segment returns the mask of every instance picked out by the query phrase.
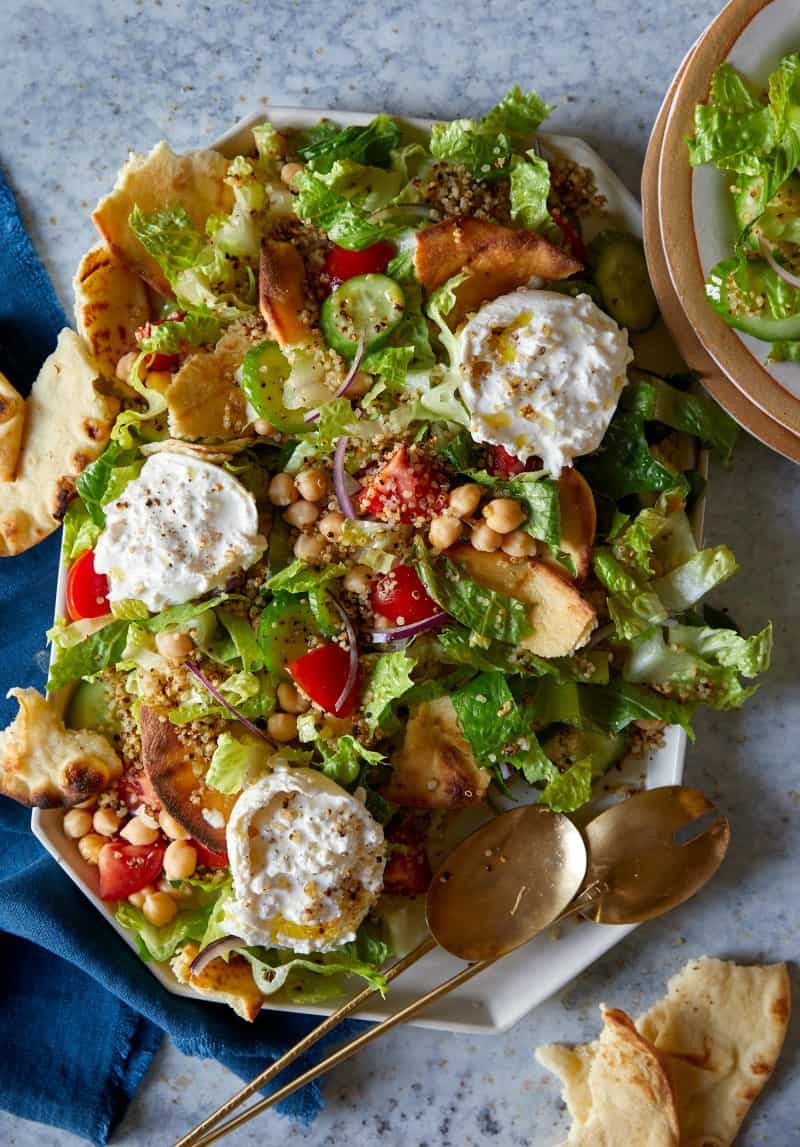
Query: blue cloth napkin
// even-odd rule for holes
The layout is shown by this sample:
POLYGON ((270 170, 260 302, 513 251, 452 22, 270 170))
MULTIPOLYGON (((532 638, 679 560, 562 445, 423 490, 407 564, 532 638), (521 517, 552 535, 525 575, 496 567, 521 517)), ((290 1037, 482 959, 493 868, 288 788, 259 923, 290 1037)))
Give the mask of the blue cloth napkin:
MULTIPOLYGON (((29 811, 0 796, 0 1107, 21 1116, 61 1127, 100 1145, 106 1143, 154 1056, 165 1031, 185 1054, 216 1058, 247 1080, 317 1023, 311 1018, 265 1013, 251 1026, 220 1004, 186 999, 168 993, 31 835, 29 811)), ((9 188, 0 169, 0 369, 21 392, 27 392, 66 321, 45 270, 34 251, 9 188)), ((51 624, 60 538, 56 535, 22 556, 0 559, 0 629, 3 645, 0 667, 0 728, 16 714, 16 703, 5 701, 6 690, 15 685, 45 686, 47 659, 43 634, 51 624)), ((311 1084, 283 1105, 284 1112, 310 1122, 321 1106, 320 1092, 311 1084)))

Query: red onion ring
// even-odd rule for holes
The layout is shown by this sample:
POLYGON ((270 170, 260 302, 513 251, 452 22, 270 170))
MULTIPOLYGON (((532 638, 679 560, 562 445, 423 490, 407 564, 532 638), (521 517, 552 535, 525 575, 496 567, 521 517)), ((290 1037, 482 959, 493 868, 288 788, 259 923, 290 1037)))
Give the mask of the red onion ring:
POLYGON ((193 975, 201 973, 212 960, 228 955, 232 950, 245 946, 242 939, 233 935, 226 935, 210 944, 199 953, 190 964, 189 973, 193 975))
POLYGON ((358 660, 357 637, 352 621, 344 608, 335 596, 331 595, 331 600, 340 616, 346 632, 348 643, 349 662, 348 673, 342 690, 334 705, 334 716, 341 709, 355 686, 358 672, 358 660))
POLYGON ((187 669, 208 691, 229 714, 252 733, 264 741, 271 745, 269 739, 264 732, 229 703, 195 663, 188 661, 184 663, 187 669))
MULTIPOLYGON (((333 397, 337 398, 345 395, 359 370, 364 357, 366 342, 363 332, 359 337, 356 353, 353 359, 349 370, 343 382, 335 392, 333 397)), ((320 416, 320 410, 316 410, 304 416, 304 423, 310 423, 317 421, 320 416)))
POLYGON ((374 630, 370 632, 369 637, 373 644, 383 644, 413 637, 428 630, 439 626, 450 620, 450 615, 444 611, 440 611, 428 617, 416 622, 386 630, 374 630))
POLYGON ((773 254, 773 250, 766 239, 762 238, 760 241, 759 246, 761 253, 773 271, 783 280, 795 289, 800 289, 800 278, 790 272, 777 261, 773 254))
POLYGON ((335 450, 333 468, 333 479, 335 492, 341 510, 345 517, 351 520, 357 520, 358 516, 355 511, 353 504, 346 487, 346 473, 344 469, 344 460, 348 441, 347 437, 343 436, 338 439, 335 450))

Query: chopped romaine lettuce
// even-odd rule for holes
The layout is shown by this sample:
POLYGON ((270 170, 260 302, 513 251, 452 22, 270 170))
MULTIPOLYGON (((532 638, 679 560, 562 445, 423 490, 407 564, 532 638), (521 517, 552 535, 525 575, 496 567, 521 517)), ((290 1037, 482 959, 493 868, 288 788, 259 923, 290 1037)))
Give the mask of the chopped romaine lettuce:
POLYGON ((677 724, 684 728, 691 740, 695 740, 690 721, 693 708, 692 702, 683 703, 643 685, 615 679, 605 686, 581 686, 581 703, 585 714, 595 725, 616 734, 636 720, 660 720, 668 724, 677 724))
POLYGON ((324 567, 312 566, 300 559, 295 559, 293 562, 271 577, 265 584, 265 588, 273 593, 283 592, 294 594, 307 593, 311 590, 325 586, 331 582, 340 578, 346 573, 346 567, 341 564, 331 564, 324 567))
POLYGON ((359 929, 355 941, 325 954, 299 957, 289 950, 256 948, 241 951, 251 966, 257 987, 265 995, 272 995, 283 988, 293 1001, 301 1000, 307 1004, 318 1002, 341 995, 345 990, 340 978, 345 975, 356 975, 383 993, 386 981, 379 971, 391 953, 380 932, 368 922, 364 922, 359 929))
POLYGON ((159 323, 150 325, 148 334, 138 339, 139 350, 150 353, 171 355, 181 353, 190 347, 214 345, 221 336, 223 325, 220 319, 215 315, 199 313, 194 314, 190 313, 181 318, 169 319, 159 323))
POLYGON ((687 561, 652 582, 652 589, 662 602, 670 616, 675 616, 697 603, 704 595, 730 577, 738 568, 734 557, 728 546, 720 545, 700 551, 687 561))
POLYGON ((546 786, 540 797, 540 802, 557 812, 570 812, 575 811, 590 800, 592 784, 592 765, 591 758, 585 758, 569 767, 566 771, 552 778, 546 786))
POLYGON ((510 178, 510 209, 512 219, 522 226, 532 230, 543 229, 551 222, 548 207, 548 199, 550 188, 550 174, 548 162, 532 150, 528 150, 525 159, 517 156, 513 157, 510 178))
POLYGON ((194 227, 186 209, 179 205, 164 208, 147 215, 136 205, 131 212, 128 221, 131 230, 148 252, 156 261, 174 289, 179 272, 192 268, 204 246, 204 236, 194 227))
POLYGON ((127 641, 129 622, 121 620, 112 620, 87 636, 79 637, 76 643, 67 643, 66 631, 71 631, 72 627, 51 630, 55 653, 50 669, 47 687, 51 692, 79 678, 91 678, 107 667, 115 665, 122 659, 127 641))
POLYGON ((63 521, 62 552, 63 560, 69 565, 85 551, 93 548, 101 532, 102 527, 94 520, 81 498, 77 497, 70 502, 63 521))
POLYGON ((150 923, 140 909, 122 899, 118 904, 115 913, 116 920, 124 927, 135 933, 139 954, 143 960, 161 963, 171 959, 181 947, 191 940, 200 942, 205 934, 212 907, 211 903, 201 908, 179 910, 168 924, 159 926, 150 923))
POLYGON ((330 125, 332 129, 320 134, 315 140, 300 148, 298 154, 314 172, 328 172, 336 161, 350 160, 360 164, 386 167, 391 163, 391 152, 401 144, 401 131, 399 125, 389 116, 381 114, 364 126, 352 126, 337 130, 334 125, 330 125))
POLYGON ((416 660, 403 650, 378 655, 371 665, 362 695, 362 704, 366 723, 370 733, 375 733, 380 727, 393 702, 401 698, 413 685, 411 674, 416 665, 416 660))
POLYGON ((77 479, 75 488, 94 522, 102 528, 105 524, 104 505, 120 496, 128 482, 138 477, 145 460, 141 453, 135 449, 126 449, 113 440, 98 458, 84 469, 77 479))
POLYGON ((509 479, 501 479, 493 476, 484 470, 470 470, 467 475, 474 481, 490 489, 494 497, 512 498, 527 509, 527 517, 521 528, 532 536, 558 548, 560 540, 560 506, 558 485, 542 471, 521 474, 509 479))
POLYGON ((461 730, 478 759, 490 759, 519 735, 522 729, 521 714, 503 672, 492 671, 481 673, 451 696, 461 730))
POLYGON ((711 399, 699 394, 680 390, 655 375, 636 371, 631 381, 622 393, 620 405, 624 408, 638 411, 646 421, 656 421, 693 436, 716 451, 723 462, 729 462, 738 434, 738 427, 734 420, 711 399))
POLYGON ((325 774, 345 788, 351 788, 360 781, 365 770, 384 761, 384 753, 368 749, 359 741, 350 734, 346 734, 336 739, 335 748, 320 739, 317 743, 323 758, 321 769, 325 774))
POLYGON ((242 669, 249 672, 264 668, 264 658, 251 625, 247 617, 235 613, 228 609, 221 608, 216 611, 217 618, 229 635, 231 648, 214 650, 221 661, 227 662, 236 658, 240 660, 242 669))
POLYGON ((579 460, 578 468, 590 484, 594 492, 616 500, 630 494, 676 490, 685 491, 689 488, 686 479, 657 460, 651 452, 644 430, 645 418, 641 411, 618 408, 597 451, 579 460))
POLYGON ((267 744, 246 730, 242 729, 235 735, 225 732, 220 735, 205 778, 206 785, 224 794, 231 795, 241 791, 245 783, 251 783, 267 770, 270 756, 270 750, 267 744))
POLYGON ((533 139, 538 129, 553 109, 553 105, 547 105, 535 91, 523 92, 519 85, 515 85, 481 120, 481 127, 487 131, 503 131, 519 145, 529 144, 533 139))

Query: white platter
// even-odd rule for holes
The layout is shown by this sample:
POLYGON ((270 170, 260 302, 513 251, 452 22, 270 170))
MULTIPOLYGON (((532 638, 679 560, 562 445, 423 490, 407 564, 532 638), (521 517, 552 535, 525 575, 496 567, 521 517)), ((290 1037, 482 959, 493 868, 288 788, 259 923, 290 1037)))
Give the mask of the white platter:
MULTIPOLYGON (((632 930, 632 926, 618 927, 572 922, 561 927, 558 937, 548 934, 538 938, 430 1008, 412 1023, 423 1027, 480 1034, 503 1031, 574 978, 632 930)), ((587 222, 584 231, 587 238, 605 226, 617 226, 641 235, 640 205, 600 157, 582 141, 572 137, 543 135, 540 140, 547 156, 569 158, 594 170, 598 191, 607 198, 605 214, 587 222)), ((97 869, 82 861, 75 842, 64 835, 60 810, 34 810, 31 830, 128 946, 137 950, 133 935, 120 927, 105 903, 97 896, 97 869)), ((669 728, 664 746, 644 761, 630 762, 623 771, 614 771, 605 781, 607 790, 595 804, 608 803, 616 790, 631 784, 651 788, 681 782, 687 738, 680 728, 669 728)), ((368 113, 351 113, 328 110, 269 107, 246 117, 214 145, 230 156, 250 149, 249 127, 267 117, 279 128, 304 128, 326 116, 346 125, 363 123, 373 117, 368 113)), ((381 1020, 463 967, 460 962, 441 952, 432 953, 393 984, 386 999, 359 1014, 359 1018, 381 1020)), ((170 992, 196 999, 198 993, 178 983, 170 971, 150 963, 152 974, 170 992)), ((329 1006, 274 1005, 272 1010, 328 1015, 341 1001, 329 1006)), ((65 569, 60 568, 56 598, 56 617, 63 616, 65 569)), ((423 130, 430 126, 427 120, 406 121, 423 130)), ((465 816, 463 829, 471 827, 465 816)))

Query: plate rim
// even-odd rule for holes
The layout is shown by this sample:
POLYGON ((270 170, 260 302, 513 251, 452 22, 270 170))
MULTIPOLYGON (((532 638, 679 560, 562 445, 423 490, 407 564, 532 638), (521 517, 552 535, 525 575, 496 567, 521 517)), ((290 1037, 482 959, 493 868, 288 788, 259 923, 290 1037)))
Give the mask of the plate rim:
POLYGON ((705 280, 697 242, 692 195, 693 170, 689 164, 685 138, 691 133, 695 103, 706 100, 712 71, 729 56, 739 38, 753 20, 771 4, 773 0, 731 0, 699 40, 678 86, 667 117, 659 162, 658 207, 665 257, 671 280, 685 312, 704 348, 720 369, 765 414, 796 435, 800 435, 800 400, 789 392, 756 358, 739 336, 708 305, 705 294, 705 280))
MULTIPOLYGON (((527 998, 502 1012, 492 1009, 493 998, 490 990, 485 997, 468 997, 469 987, 447 998, 462 1005, 461 1016, 422 1015, 409 1021, 415 1027, 477 1035, 500 1034, 511 1027, 541 1003, 567 985, 622 940, 638 925, 613 926, 592 924, 580 925, 579 934, 594 937, 588 951, 572 952, 562 966, 554 957, 551 977, 543 992, 527 998), (467 1018, 480 1002, 483 1007, 481 1021, 467 1018)), ((68 840, 58 820, 60 810, 33 809, 30 827, 39 841, 131 950, 136 952, 136 938, 118 922, 86 878, 94 869, 81 859, 76 842, 68 840)), ((327 116, 345 124, 362 123, 374 116, 375 112, 293 107, 267 103, 242 117, 230 130, 206 146, 222 150, 231 147, 252 124, 267 117, 278 126, 304 126, 327 116)), ((627 210, 634 212, 641 227, 641 204, 604 159, 579 136, 543 133, 543 140, 555 147, 566 144, 580 149, 591 161, 593 167, 612 181, 627 210)), ((687 740, 685 731, 676 725, 667 728, 665 752, 670 753, 669 778, 655 783, 680 784, 684 775, 687 740)), ((178 982, 170 969, 148 961, 145 965, 164 990, 176 995, 222 1006, 226 1005, 178 982)), ((278 1013, 293 1013, 328 1016, 342 1003, 341 998, 328 1007, 319 1005, 265 1004, 263 1010, 278 1013)), ((66 569, 60 557, 55 602, 55 617, 63 616, 66 569)), ((397 1007, 373 1007, 359 1012, 358 1020, 382 1020, 397 1007)), ((424 959, 430 962, 445 957, 450 972, 464 965, 438 950, 424 959)), ((426 129, 437 120, 398 116, 399 121, 426 129)), ((402 1005, 400 980, 388 999, 394 1006, 402 1005)), ((505 958, 506 969, 514 958, 523 959, 528 945, 505 958)), ((646 760, 645 786, 649 781, 650 760, 646 760)), ((493 968, 483 975, 491 976, 493 968)))
POLYGON ((684 310, 671 278, 665 255, 658 201, 659 170, 665 125, 678 88, 698 42, 690 48, 676 73, 664 98, 652 130, 642 169, 641 190, 644 247, 652 284, 662 316, 672 338, 688 366, 699 374, 701 383, 742 428, 768 448, 790 461, 800 464, 800 438, 767 414, 748 397, 713 359, 703 345, 684 310))

